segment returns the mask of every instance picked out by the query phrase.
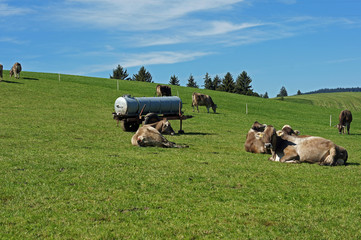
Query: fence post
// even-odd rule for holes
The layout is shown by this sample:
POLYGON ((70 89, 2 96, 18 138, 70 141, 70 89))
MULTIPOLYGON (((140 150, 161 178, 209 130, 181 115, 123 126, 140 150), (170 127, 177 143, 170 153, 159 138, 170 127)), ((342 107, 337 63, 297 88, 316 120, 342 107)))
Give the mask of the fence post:
POLYGON ((248 113, 248 104, 246 102, 246 116, 248 113))
POLYGON ((58 73, 58 78, 60 83, 60 73, 58 73))
POLYGON ((119 80, 117 78, 117 91, 119 91, 119 80))
POLYGON ((330 128, 332 125, 332 115, 330 115, 330 128))

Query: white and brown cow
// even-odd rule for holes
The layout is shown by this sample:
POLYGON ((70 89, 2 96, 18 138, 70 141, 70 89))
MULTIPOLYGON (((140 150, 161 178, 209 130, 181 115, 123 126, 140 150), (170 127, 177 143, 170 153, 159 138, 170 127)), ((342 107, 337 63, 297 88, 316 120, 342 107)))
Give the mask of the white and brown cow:
POLYGON ((172 96, 171 91, 171 87, 164 85, 157 85, 156 90, 157 96, 172 96))
POLYGON ((0 81, 4 80, 3 79, 3 66, 4 65, 0 64, 0 81))
POLYGON ((255 153, 270 154, 274 155, 275 147, 276 149, 277 137, 275 128, 271 125, 261 124, 260 123, 256 121, 248 132, 246 137, 246 141, 244 146, 246 151, 248 152, 255 153))
POLYGON ((214 103, 212 99, 209 95, 205 95, 200 93, 195 93, 195 91, 192 95, 192 101, 193 113, 194 111, 194 106, 198 107, 197 108, 198 113, 199 111, 198 106, 206 106, 207 110, 208 114, 209 113, 209 109, 211 106, 215 114, 216 112, 217 105, 215 104, 214 103))
POLYGON ((309 136, 298 136, 294 134, 289 134, 287 129, 285 127, 283 130, 277 131, 278 139, 276 147, 275 154, 270 157, 269 160, 282 162, 289 163, 300 163, 304 162, 311 163, 317 163, 320 165, 330 165, 328 166, 342 165, 346 164, 348 158, 348 154, 346 150, 342 147, 335 144, 330 140, 321 137, 309 136))
POLYGON ((170 123, 166 118, 162 120, 154 123, 148 124, 145 125, 153 127, 156 129, 162 134, 167 134, 174 135, 175 133, 170 123))
POLYGON ((21 64, 17 62, 15 63, 14 64, 10 71, 10 76, 11 78, 14 74, 15 76, 15 78, 19 79, 20 77, 20 73, 22 69, 21 64))
POLYGON ((185 145, 179 145, 173 142, 168 141, 158 130, 153 127, 148 125, 145 125, 138 129, 138 130, 133 136, 131 140, 132 145, 136 146, 145 147, 154 147, 173 148, 185 148, 189 146, 185 145))
POLYGON ((345 128, 347 128, 347 132, 349 135, 350 125, 351 121, 352 123, 352 115, 350 111, 348 110, 342 110, 339 116, 339 124, 336 125, 336 126, 338 129, 340 134, 345 132, 345 128))

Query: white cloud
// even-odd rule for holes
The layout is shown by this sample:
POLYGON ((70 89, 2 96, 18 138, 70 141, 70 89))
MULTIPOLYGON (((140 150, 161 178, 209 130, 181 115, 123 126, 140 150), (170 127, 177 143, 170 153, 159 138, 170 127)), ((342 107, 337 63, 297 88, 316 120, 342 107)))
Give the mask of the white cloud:
POLYGON ((31 12, 32 12, 32 10, 27 8, 19 8, 11 6, 10 6, 6 3, 3 2, 5 1, 0 1, 0 17, 5 17, 24 14, 31 12))
POLYGON ((263 24, 250 23, 234 24, 230 22, 222 21, 215 21, 211 22, 211 27, 203 31, 198 31, 193 33, 192 35, 197 36, 208 36, 226 34, 230 32, 232 32, 240 30, 255 27, 260 26, 263 24))

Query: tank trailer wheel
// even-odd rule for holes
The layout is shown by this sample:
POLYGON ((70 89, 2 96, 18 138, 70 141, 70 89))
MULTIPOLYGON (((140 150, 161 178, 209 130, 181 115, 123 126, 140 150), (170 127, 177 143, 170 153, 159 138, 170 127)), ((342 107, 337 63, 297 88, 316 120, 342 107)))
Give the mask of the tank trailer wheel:
POLYGON ((131 122, 121 121, 121 126, 124 131, 131 132, 135 132, 137 131, 139 127, 139 123, 135 122, 131 122))

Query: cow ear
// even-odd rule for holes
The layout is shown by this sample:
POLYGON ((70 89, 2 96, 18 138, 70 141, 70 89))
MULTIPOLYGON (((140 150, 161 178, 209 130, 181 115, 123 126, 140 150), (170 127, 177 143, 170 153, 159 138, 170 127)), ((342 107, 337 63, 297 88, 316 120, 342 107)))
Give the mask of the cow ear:
POLYGON ((296 130, 294 131, 297 136, 300 135, 300 131, 298 130, 296 130))
POLYGON ((283 131, 279 130, 276 132, 277 136, 281 136, 280 137, 284 135, 283 131))

